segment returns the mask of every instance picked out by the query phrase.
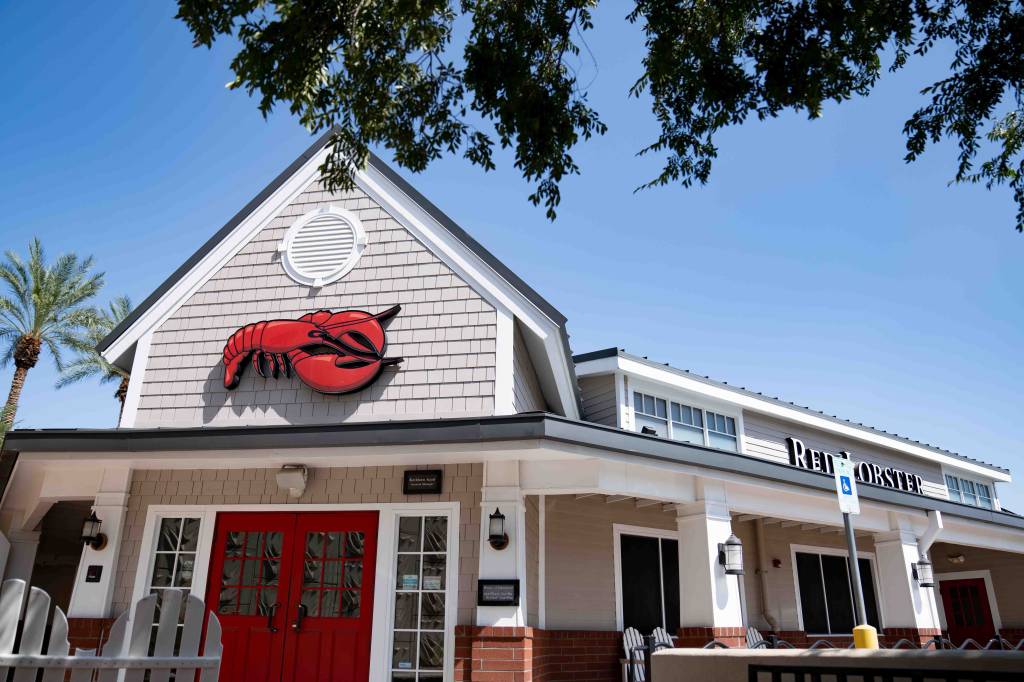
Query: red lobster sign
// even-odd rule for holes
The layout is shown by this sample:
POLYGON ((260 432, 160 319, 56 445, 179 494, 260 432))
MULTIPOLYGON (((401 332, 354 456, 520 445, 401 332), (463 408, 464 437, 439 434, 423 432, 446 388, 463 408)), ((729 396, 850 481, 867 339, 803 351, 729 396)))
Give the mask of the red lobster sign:
POLYGON ((375 381, 385 366, 401 362, 403 358, 385 358, 386 336, 382 324, 400 311, 399 305, 374 315, 360 310, 350 310, 334 313, 324 310, 306 314, 295 320, 276 320, 262 321, 244 326, 231 335, 224 348, 223 359, 225 365, 224 386, 230 390, 237 387, 248 359, 261 377, 284 375, 290 377, 292 370, 309 388, 325 394, 344 394, 360 390, 375 381))

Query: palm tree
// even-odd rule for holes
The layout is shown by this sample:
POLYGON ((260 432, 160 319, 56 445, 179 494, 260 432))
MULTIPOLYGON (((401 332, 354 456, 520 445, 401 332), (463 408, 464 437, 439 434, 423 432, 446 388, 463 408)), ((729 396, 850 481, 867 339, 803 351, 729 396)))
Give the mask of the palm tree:
POLYGON ((122 412, 128 390, 129 372, 109 363, 96 350, 96 346, 133 310, 128 297, 120 296, 111 301, 107 309, 98 310, 93 324, 82 332, 80 337, 75 339, 73 347, 78 355, 65 366, 56 384, 58 389, 89 378, 98 377, 101 384, 117 381, 119 386, 113 395, 120 401, 122 412))
POLYGON ((50 352, 59 371, 63 369, 61 353, 65 347, 74 347, 80 333, 94 324, 98 313, 87 304, 103 285, 103 273, 92 272, 94 262, 92 256, 81 260, 76 254, 63 254, 48 266, 41 242, 36 238, 29 244, 29 258, 26 264, 14 251, 6 251, 6 261, 0 263, 0 279, 8 288, 7 296, 0 294, 0 343, 8 345, 0 362, 4 366, 13 359, 15 370, 2 420, 8 429, 13 425, 19 399, 29 370, 36 365, 44 347, 50 352))

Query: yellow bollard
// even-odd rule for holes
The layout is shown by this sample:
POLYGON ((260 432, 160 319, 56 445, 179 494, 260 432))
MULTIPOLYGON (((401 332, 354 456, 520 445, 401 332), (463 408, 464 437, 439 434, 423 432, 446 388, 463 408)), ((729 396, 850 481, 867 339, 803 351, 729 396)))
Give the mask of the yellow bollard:
POLYGON ((879 649, 877 630, 873 627, 869 625, 858 625, 853 628, 853 633, 854 647, 857 649, 879 649))

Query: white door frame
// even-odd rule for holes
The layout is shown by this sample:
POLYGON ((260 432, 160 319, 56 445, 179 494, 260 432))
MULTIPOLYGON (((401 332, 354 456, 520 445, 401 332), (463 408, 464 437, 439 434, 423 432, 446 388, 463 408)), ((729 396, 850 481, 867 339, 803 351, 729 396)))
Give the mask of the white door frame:
POLYGON ((333 504, 153 505, 147 508, 145 525, 136 565, 131 605, 148 593, 153 567, 153 553, 158 542, 157 529, 161 518, 187 516, 201 520, 192 585, 189 592, 205 600, 217 513, 226 512, 289 512, 293 513, 318 512, 376 511, 379 515, 373 615, 371 634, 370 682, 386 682, 391 676, 392 629, 394 605, 398 517, 405 513, 418 515, 432 512, 448 517, 448 566, 445 590, 445 648, 443 677, 446 682, 454 681, 455 626, 458 612, 459 554, 459 520, 460 506, 458 502, 425 502, 419 503, 333 504), (387 633, 386 637, 374 636, 379 633, 387 633))
MULTIPOLYGON (((934 573, 936 582, 947 580, 976 579, 980 578, 984 581, 991 614, 994 626, 997 631, 1001 630, 1002 626, 997 604, 990 569, 985 569, 977 570, 940 573, 934 573)), ((937 598, 940 622, 943 631, 948 629, 944 608, 944 601, 939 594, 937 598)))

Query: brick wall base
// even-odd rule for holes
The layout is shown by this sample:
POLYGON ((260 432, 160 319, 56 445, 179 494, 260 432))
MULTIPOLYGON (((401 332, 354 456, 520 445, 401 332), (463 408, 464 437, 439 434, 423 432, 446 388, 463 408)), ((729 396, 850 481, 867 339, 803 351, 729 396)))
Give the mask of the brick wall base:
POLYGON ((71 652, 77 648, 86 649, 97 649, 108 637, 110 628, 115 619, 111 618, 68 618, 68 636, 71 652))
POLYGON ((456 630, 455 653, 455 680, 462 682, 617 682, 621 679, 622 640, 620 633, 595 631, 555 631, 526 627, 482 627, 458 626, 456 630))
MULTIPOLYGON (((902 639, 906 639, 919 646, 927 642, 935 636, 941 634, 941 630, 935 629, 901 628, 886 628, 879 632, 879 643, 890 646, 902 639)), ((852 641, 852 637, 832 636, 834 637, 809 635, 803 631, 790 630, 792 631, 780 631, 776 633, 779 639, 787 642, 798 648, 806 648, 815 642, 821 640, 827 641, 837 648, 848 648, 852 641)), ((763 635, 767 636, 767 631, 763 635)))
POLYGON ((682 648, 700 648, 712 641, 719 641, 731 648, 746 647, 746 638, 744 629, 740 627, 681 627, 678 632, 678 638, 675 646, 682 648))

